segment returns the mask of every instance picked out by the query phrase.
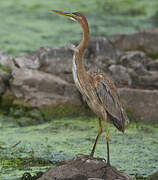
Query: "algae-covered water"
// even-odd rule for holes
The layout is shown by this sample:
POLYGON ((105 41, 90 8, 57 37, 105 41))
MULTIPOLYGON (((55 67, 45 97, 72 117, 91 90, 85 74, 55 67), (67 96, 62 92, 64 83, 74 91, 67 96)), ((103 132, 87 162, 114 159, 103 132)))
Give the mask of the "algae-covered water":
POLYGON ((157 0, 97 0, 65 0, 67 1, 59 0, 0 0, 0 20, 1 24, 0 29, 0 49, 7 51, 11 55, 17 56, 25 54, 42 46, 63 46, 71 43, 80 40, 81 36, 81 30, 78 24, 65 19, 66 18, 51 13, 51 9, 56 9, 71 12, 78 11, 83 12, 87 16, 89 23, 91 31, 91 36, 107 36, 118 33, 128 33, 135 32, 148 27, 152 27, 158 24, 157 20, 158 4, 157 0))
MULTIPOLYGON (((4 118, 9 118, 2 115, 0 123, 0 172, 0 179, 6 180, 17 179, 21 177, 24 172, 29 172, 33 175, 39 171, 45 171, 48 167, 53 166, 49 161, 55 162, 71 158, 80 153, 89 154, 95 139, 97 132, 97 119, 84 117, 76 118, 55 119, 50 122, 39 125, 24 127, 19 127, 12 123, 5 123, 4 118)), ((145 179, 151 174, 158 170, 158 125, 145 125, 141 123, 134 123, 134 122, 127 125, 125 134, 118 132, 111 124, 110 129, 111 143, 110 141, 111 163, 119 169, 139 179, 145 179)), ((96 150, 95 156, 106 158, 106 151, 105 134, 103 133, 96 150)))

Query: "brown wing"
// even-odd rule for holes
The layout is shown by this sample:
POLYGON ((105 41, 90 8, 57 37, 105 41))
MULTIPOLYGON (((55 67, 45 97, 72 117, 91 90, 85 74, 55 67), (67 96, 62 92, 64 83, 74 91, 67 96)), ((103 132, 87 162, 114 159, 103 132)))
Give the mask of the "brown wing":
POLYGON ((108 76, 104 73, 96 71, 95 72, 95 73, 91 71, 90 73, 92 76, 94 84, 96 96, 98 99, 100 103, 106 111, 108 115, 108 116, 113 123, 120 131, 124 132, 125 126, 125 122, 129 120, 128 119, 125 112, 124 111, 120 102, 120 99, 117 90, 115 86, 108 76))

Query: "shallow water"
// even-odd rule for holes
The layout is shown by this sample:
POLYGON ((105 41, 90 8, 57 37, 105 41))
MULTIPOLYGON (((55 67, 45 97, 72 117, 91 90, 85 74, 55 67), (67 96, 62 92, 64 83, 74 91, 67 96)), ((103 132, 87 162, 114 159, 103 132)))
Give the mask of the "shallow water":
POLYGON ((89 23, 91 31, 91 36, 107 36, 118 33, 129 33, 138 31, 145 28, 155 26, 155 22, 153 16, 157 12, 158 6, 158 0, 139 0, 141 1, 133 0, 108 0, 104 1, 92 0, 86 0, 88 1, 80 0, 76 1, 72 0, 62 1, 64 0, 44 0, 33 0, 29 1, 23 0, 12 0, 8 1, 4 0, 0 0, 0 20, 1 24, 0 33, 0 49, 7 51, 10 55, 17 56, 23 55, 42 46, 64 46, 76 41, 79 41, 81 37, 81 30, 78 24, 65 19, 65 18, 55 14, 51 14, 51 9, 56 9, 70 12, 78 11, 83 12, 87 16, 89 23))
MULTIPOLYGON (((49 163, 49 160, 55 162, 71 158, 80 153, 89 154, 95 139, 97 132, 97 118, 89 118, 83 117, 81 118, 75 118, 52 120, 51 122, 40 125, 25 127, 16 127, 12 124, 4 127, 2 122, 0 130, 0 171, 1 169, 0 179, 7 179, 7 180, 20 178, 24 172, 29 172, 33 175, 39 171, 45 171, 49 167, 53 165, 49 163)), ((112 126, 110 126, 110 134, 111 140, 110 144, 111 158, 111 163, 119 169, 124 171, 127 173, 137 177, 137 179, 142 179, 147 177, 151 174, 158 170, 158 153, 157 155, 158 144, 157 140, 158 136, 158 125, 146 125, 139 123, 132 123, 127 126, 125 134, 120 133, 112 126)), ((103 133, 96 150, 95 156, 106 158, 106 150, 105 137, 103 133)))

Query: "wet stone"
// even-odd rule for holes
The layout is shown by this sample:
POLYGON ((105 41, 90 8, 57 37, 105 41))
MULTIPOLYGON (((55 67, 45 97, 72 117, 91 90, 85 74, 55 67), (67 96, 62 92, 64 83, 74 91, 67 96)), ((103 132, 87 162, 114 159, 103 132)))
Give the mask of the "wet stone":
POLYGON ((42 177, 37 180, 117 180, 133 180, 133 178, 128 175, 117 170, 115 167, 107 165, 103 159, 99 158, 93 158, 86 155, 84 155, 80 154, 73 158, 74 159, 64 161, 54 168, 50 168, 46 173, 44 173, 42 177))

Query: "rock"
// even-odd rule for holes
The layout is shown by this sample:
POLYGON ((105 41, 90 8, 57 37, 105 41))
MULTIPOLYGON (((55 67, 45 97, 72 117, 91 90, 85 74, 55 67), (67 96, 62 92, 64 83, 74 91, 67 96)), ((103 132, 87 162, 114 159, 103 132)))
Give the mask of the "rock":
MULTIPOLYGON (((128 71, 129 76, 131 79, 132 83, 130 83, 131 87, 139 88, 152 89, 157 88, 158 77, 158 73, 156 71, 152 71, 156 69, 156 66, 155 69, 150 67, 152 67, 156 64, 155 61, 147 57, 143 52, 139 51, 128 51, 120 58, 119 62, 124 68, 126 67, 125 71, 128 71)), ((127 78, 128 77, 123 75, 123 76, 126 80, 127 78)), ((117 78, 117 72, 115 72, 117 78)))
POLYGON ((76 157, 70 160, 65 161, 59 165, 54 168, 47 169, 49 170, 41 176, 38 180, 85 180, 117 180, 133 180, 133 178, 128 175, 117 170, 116 169, 115 167, 111 166, 107 166, 103 159, 95 158, 89 158, 88 156, 82 155, 77 155, 76 157))
POLYGON ((26 56, 22 57, 17 57, 13 59, 15 60, 13 60, 15 65, 19 68, 23 68, 34 69, 39 69, 40 67, 40 65, 38 57, 34 56, 26 56))
MULTIPOLYGON (((146 56, 144 52, 140 51, 129 51, 124 53, 115 48, 106 38, 93 38, 90 42, 85 55, 85 65, 87 70, 94 67, 98 67, 107 73, 114 81, 119 87, 125 86, 138 88, 139 87, 144 88, 148 88, 150 89, 155 87, 154 80, 152 80, 149 84, 148 79, 153 79, 152 73, 147 69, 149 69, 148 65, 153 61, 146 56), (146 77, 142 84, 141 76, 146 76, 146 77)), ((15 66, 19 68, 33 69, 57 76, 69 83, 74 83, 72 75, 72 61, 73 51, 69 47, 61 48, 50 48, 41 48, 38 50, 33 52, 27 56, 14 58, 13 60, 14 66, 12 66, 12 70, 15 66)))
POLYGON ((8 86, 10 77, 9 73, 6 72, 0 69, 0 96, 4 94, 8 86))
POLYGON ((102 180, 104 179, 98 178, 88 178, 88 180, 102 180))
POLYGON ((97 58, 95 57, 102 55, 100 56, 106 57, 108 58, 117 60, 122 55, 122 51, 119 51, 121 50, 115 48, 107 38, 103 37, 97 37, 99 38, 94 38, 90 40, 88 47, 86 51, 87 51, 85 55, 86 58, 89 59, 94 58, 92 59, 97 58))
POLYGON ((128 68, 132 68, 134 69, 141 68, 142 65, 143 67, 147 64, 153 60, 151 59, 145 55, 145 53, 141 51, 128 51, 126 52, 125 52, 123 56, 122 55, 119 61, 120 64, 128 68))
POLYGON ((145 75, 147 76, 139 76, 139 85, 141 85, 145 87, 158 88, 158 72, 157 72, 155 73, 154 73, 149 76, 145 75))
POLYGON ((48 48, 40 48, 39 50, 32 52, 29 56, 25 57, 28 58, 35 62, 36 60, 37 64, 36 62, 37 66, 39 64, 38 70, 43 72, 55 75, 60 77, 66 81, 70 83, 74 82, 73 81, 72 74, 72 60, 73 52, 68 47, 62 48, 50 48, 46 47, 48 48))
POLYGON ((4 93, 6 89, 6 87, 1 77, 0 78, 0 95, 1 97, 4 93))
POLYGON ((132 80, 129 74, 127 69, 124 67, 120 65, 111 65, 109 68, 109 69, 111 73, 112 78, 116 84, 119 84, 119 86, 124 85, 130 85, 132 84, 132 80))
POLYGON ((77 90, 73 84, 68 83, 64 80, 61 79, 61 78, 54 75, 35 70, 23 68, 17 68, 15 67, 12 72, 12 79, 10 83, 11 88, 16 98, 21 99, 35 107, 39 107, 43 105, 51 105, 55 106, 59 104, 70 104, 81 105, 81 101, 80 96, 77 90))
MULTIPOLYGON (((70 83, 73 83, 72 70, 72 62, 73 52, 71 47, 67 46, 68 47, 58 48, 40 48, 39 50, 35 51, 28 55, 29 56, 23 57, 15 58, 16 63, 21 67, 29 68, 33 69, 35 67, 39 70, 48 73, 61 77, 61 78, 70 83)), ((87 69, 91 68, 96 66, 103 69, 110 63, 110 64, 115 63, 115 62, 122 54, 123 53, 119 50, 114 48, 110 42, 105 38, 93 38, 90 42, 85 55, 85 65, 87 69)))
POLYGON ((110 41, 113 45, 114 47, 124 51, 139 50, 143 51, 144 52, 148 55, 152 57, 154 57, 158 56, 158 31, 154 29, 149 29, 151 30, 147 30, 131 34, 113 35, 115 36, 110 37, 110 41))
POLYGON ((147 180, 158 180, 158 171, 156 172, 150 176, 147 180))
POLYGON ((123 52, 113 47, 113 46, 107 38, 99 37, 101 38, 93 38, 90 42, 86 51, 85 56, 85 65, 87 70, 91 68, 97 67, 105 71, 108 71, 108 67, 113 64, 116 64, 117 60, 120 58, 123 53, 123 52))
POLYGON ((156 33, 157 35, 158 31, 158 28, 156 27, 154 28, 148 28, 143 30, 142 32, 151 33, 156 33))
MULTIPOLYGON (((112 36, 109 40, 105 38, 93 38, 90 42, 85 55, 85 65, 87 70, 93 67, 97 67, 106 72, 118 87, 124 87, 137 88, 133 90, 124 91, 122 95, 123 100, 130 110, 143 121, 143 119, 147 122, 150 118, 152 122, 156 122, 157 113, 155 109, 157 106, 153 98, 155 91, 150 91, 154 89, 158 89, 158 60, 154 60, 148 57, 146 53, 151 56, 155 56, 157 53, 158 46, 156 45, 158 37, 157 31, 151 30, 141 32, 127 35, 120 35, 112 36), (138 99, 134 97, 139 96, 139 103, 137 103, 138 99), (143 91, 140 89, 145 89, 148 91, 143 91), (129 92, 130 97, 127 96, 129 92), (149 94, 149 100, 147 98, 149 94)), ((0 52, 0 67, 5 67, 10 68, 11 74, 11 80, 10 77, 9 72, 0 70, 0 95, 4 94, 8 86, 11 87, 11 92, 16 98, 14 102, 15 104, 21 101, 25 103, 25 102, 34 107, 40 107, 44 105, 55 107, 61 104, 66 106, 71 105, 80 106, 84 104, 80 94, 74 84, 72 73, 72 61, 73 51, 69 46, 61 48, 53 48, 45 47, 33 52, 26 56, 11 58, 4 52, 0 52)), ((157 92, 155 96, 157 99, 157 92)))
POLYGON ((0 76, 4 82, 4 83, 8 83, 9 79, 10 79, 10 75, 9 72, 7 72, 3 70, 2 71, 0 67, 0 76))
POLYGON ((127 110, 135 117, 140 121, 144 122, 153 123, 157 123, 158 121, 158 116, 157 112, 158 106, 158 90, 150 90, 136 89, 124 88, 120 88, 119 91, 121 98, 121 100, 127 110))
POLYGON ((150 61, 147 65, 147 69, 151 71, 158 71, 158 59, 157 59, 153 61, 150 61))
POLYGON ((128 69, 129 74, 132 80, 132 85, 131 87, 139 89, 141 88, 142 89, 157 89, 158 87, 158 73, 156 72, 147 72, 151 74, 145 75, 141 75, 141 73, 138 73, 141 71, 137 70, 139 71, 135 71, 132 69, 128 69))
POLYGON ((0 51, 0 58, 3 56, 7 56, 7 53, 5 51, 1 50, 0 51))
POLYGON ((6 52, 2 51, 0 51, 0 66, 4 66, 10 68, 12 67, 13 62, 12 61, 12 57, 9 57, 6 52))
POLYGON ((98 178, 88 178, 88 180, 102 180, 104 179, 98 178))
POLYGON ((11 58, 9 58, 6 52, 0 50, 0 96, 2 96, 5 92, 9 84, 10 75, 9 70, 9 68, 11 64, 11 58))

